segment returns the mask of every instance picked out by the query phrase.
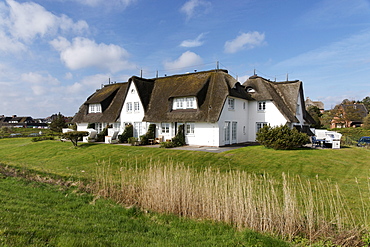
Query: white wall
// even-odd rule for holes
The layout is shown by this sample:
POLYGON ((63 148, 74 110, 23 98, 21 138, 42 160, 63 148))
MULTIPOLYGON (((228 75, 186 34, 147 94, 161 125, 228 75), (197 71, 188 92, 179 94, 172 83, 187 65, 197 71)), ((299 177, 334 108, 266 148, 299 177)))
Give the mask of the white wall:
POLYGON ((258 101, 251 101, 250 100, 248 109, 249 115, 249 120, 248 137, 248 141, 255 141, 256 137, 257 127, 257 122, 264 122, 272 126, 286 125, 287 121, 286 119, 274 104, 272 101, 266 101, 266 107, 265 111, 258 111, 258 101))
MULTIPOLYGON (((228 103, 228 99, 226 99, 225 103, 222 110, 218 123, 218 133, 219 139, 218 146, 223 146, 229 144, 225 142, 225 122, 230 122, 232 125, 232 121, 237 123, 236 143, 242 143, 248 141, 249 137, 248 130, 250 127, 248 123, 249 113, 249 106, 250 102, 242 99, 234 98, 234 110, 229 109, 228 103)), ((232 142, 232 129, 231 125, 229 131, 230 135, 230 145, 232 142)))
POLYGON ((135 122, 138 122, 136 123, 142 122, 141 129, 141 135, 145 134, 147 130, 147 123, 143 122, 142 121, 144 116, 144 109, 139 96, 137 92, 137 90, 133 82, 131 84, 127 93, 127 95, 122 108, 120 118, 121 123, 120 132, 121 133, 124 131, 125 127, 125 123, 131 123, 135 128, 135 122), (130 112, 127 111, 127 105, 128 101, 132 103, 132 111, 130 112), (135 111, 134 108, 134 104, 135 102, 139 102, 139 111, 135 111))

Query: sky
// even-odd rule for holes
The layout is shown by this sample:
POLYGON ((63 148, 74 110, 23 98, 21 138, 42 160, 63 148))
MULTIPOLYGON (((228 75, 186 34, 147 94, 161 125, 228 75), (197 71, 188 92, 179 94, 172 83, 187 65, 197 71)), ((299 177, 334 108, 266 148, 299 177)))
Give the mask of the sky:
POLYGON ((66 116, 73 116, 89 95, 110 82, 125 82, 132 76, 152 77, 215 69, 217 65, 242 83, 255 73, 260 76, 274 81, 299 80, 303 82, 305 97, 323 102, 326 109, 331 109, 344 99, 361 100, 370 94, 370 0, 316 0, 308 1, 286 0, 157 0, 0 0, 0 115, 31 116, 35 118, 46 117, 59 112, 66 116))

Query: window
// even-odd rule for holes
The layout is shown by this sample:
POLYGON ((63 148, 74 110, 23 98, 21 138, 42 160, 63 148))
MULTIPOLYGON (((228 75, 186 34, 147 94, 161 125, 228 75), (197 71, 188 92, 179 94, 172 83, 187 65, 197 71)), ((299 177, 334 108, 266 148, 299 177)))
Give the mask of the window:
POLYGON ((235 100, 236 99, 230 98, 228 100, 228 109, 230 110, 234 110, 235 100))
POLYGON ((232 138, 233 142, 236 142, 237 136, 237 122, 232 122, 232 138))
POLYGON ((175 98, 173 104, 173 108, 174 110, 179 109, 196 109, 196 98, 194 97, 184 97, 182 98, 175 98))
POLYGON ((194 134, 194 132, 195 124, 193 123, 186 123, 186 128, 185 132, 186 130, 186 135, 190 135, 194 134))
POLYGON ((134 102, 134 110, 135 112, 139 111, 139 102, 134 102))
POLYGON ((161 133, 170 133, 170 124, 168 123, 162 123, 161 126, 161 133))
POLYGON ((127 105, 127 112, 132 112, 132 102, 129 102, 125 105, 127 105))
POLYGON ((135 137, 139 138, 142 134, 142 123, 140 122, 134 122, 134 137, 135 137))
POLYGON ((244 101, 243 103, 243 109, 245 109, 245 107, 246 103, 244 101))
POLYGON ((89 107, 89 113, 101 113, 101 105, 99 104, 90 104, 89 107))
POLYGON ((259 101, 258 104, 258 111, 265 111, 266 109, 266 102, 264 101, 259 101))
POLYGON ((256 133, 258 133, 260 129, 264 127, 265 126, 267 126, 267 123, 265 122, 257 122, 256 125, 256 133))

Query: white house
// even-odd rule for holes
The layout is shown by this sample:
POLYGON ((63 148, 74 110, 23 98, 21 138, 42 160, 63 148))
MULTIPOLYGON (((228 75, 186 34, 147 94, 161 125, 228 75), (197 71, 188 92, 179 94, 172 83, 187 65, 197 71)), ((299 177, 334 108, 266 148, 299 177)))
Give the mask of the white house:
POLYGON ((265 125, 269 124, 273 126, 286 124, 304 131, 309 129, 309 123, 313 120, 305 110, 302 83, 301 81, 273 82, 257 76, 252 76, 242 85, 224 70, 207 71, 149 79, 145 79, 134 76, 126 83, 109 84, 91 95, 80 108, 73 121, 77 124, 79 130, 86 130, 89 125, 99 132, 108 125, 122 133, 125 125, 130 124, 134 125, 134 136, 139 137, 147 132, 149 124, 156 124, 156 137, 161 137, 163 141, 174 137, 180 125, 184 125, 186 143, 190 145, 221 146, 255 141, 257 131, 265 125))

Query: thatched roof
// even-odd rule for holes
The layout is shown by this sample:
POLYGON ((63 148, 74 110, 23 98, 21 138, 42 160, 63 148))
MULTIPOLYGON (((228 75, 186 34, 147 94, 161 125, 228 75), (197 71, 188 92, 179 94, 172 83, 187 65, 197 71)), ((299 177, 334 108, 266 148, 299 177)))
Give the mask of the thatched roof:
POLYGON ((83 123, 81 122, 90 123, 97 123, 95 122, 104 123, 111 123, 116 122, 120 115, 121 110, 126 96, 126 92, 128 88, 128 83, 118 83, 114 84, 105 85, 102 89, 97 90, 95 93, 88 97, 84 104, 80 108, 78 113, 73 118, 72 122, 77 123, 83 123), (100 103, 102 108, 102 113, 88 113, 89 104, 97 104, 100 103))
POLYGON ((227 96, 232 96, 247 99, 247 95, 242 86, 225 70, 213 70, 201 72, 171 76, 154 79, 155 80, 149 105, 143 121, 156 122, 196 121, 199 122, 217 122, 221 113, 224 104, 226 100, 227 96), (173 99, 179 97, 188 97, 190 96, 196 97, 197 101, 197 109, 172 110, 173 99))
MULTIPOLYGON (((296 118, 297 106, 297 101, 299 94, 301 99, 300 106, 304 106, 303 89, 302 82, 298 80, 293 81, 277 82, 273 82, 264 78, 257 76, 251 76, 243 85, 249 93, 250 97, 255 100, 260 101, 267 100, 271 100, 288 121, 292 123, 297 123, 300 121, 296 118)), ((314 123, 314 121, 310 115, 306 112, 305 107, 303 107, 303 116, 305 120, 309 123, 314 123)))

